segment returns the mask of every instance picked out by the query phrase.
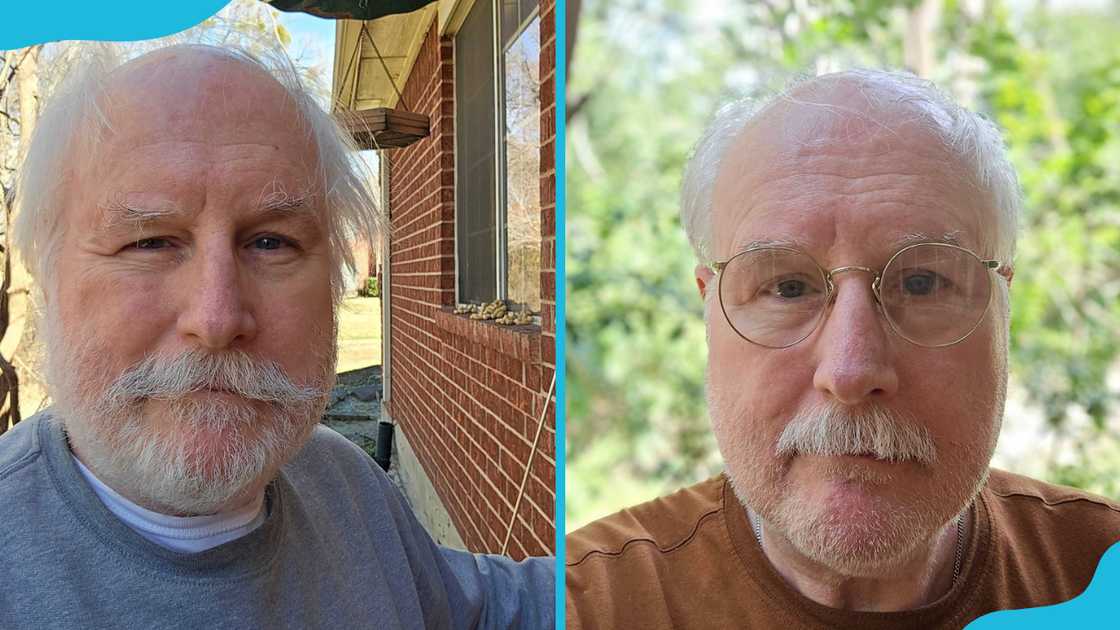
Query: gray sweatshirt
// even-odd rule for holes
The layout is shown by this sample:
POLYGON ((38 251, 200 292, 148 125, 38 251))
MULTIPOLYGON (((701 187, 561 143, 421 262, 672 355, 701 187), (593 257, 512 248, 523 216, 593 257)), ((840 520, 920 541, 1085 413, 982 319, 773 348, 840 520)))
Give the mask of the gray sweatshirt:
POLYGON ((62 425, 44 412, 21 423, 0 438, 0 629, 195 628, 551 628, 554 623, 554 560, 539 558, 516 563, 503 557, 471 554, 439 547, 432 541, 383 472, 364 452, 336 433, 322 426, 265 492, 269 513, 263 525, 244 537, 197 554, 179 554, 144 539, 109 512, 94 493, 72 460, 62 425))

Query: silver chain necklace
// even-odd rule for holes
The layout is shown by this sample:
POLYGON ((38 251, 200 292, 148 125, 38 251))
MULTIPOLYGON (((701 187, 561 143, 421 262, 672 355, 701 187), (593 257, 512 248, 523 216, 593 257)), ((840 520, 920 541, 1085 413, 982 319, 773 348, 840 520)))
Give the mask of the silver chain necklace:
MULTIPOLYGON (((965 525, 965 516, 961 515, 958 519, 957 530, 957 541, 955 553, 953 577, 952 583, 955 585, 959 577, 962 563, 965 537, 964 533, 965 525)), ((755 518, 751 519, 753 530, 760 549, 762 548, 761 527, 761 519, 755 515, 755 518)))

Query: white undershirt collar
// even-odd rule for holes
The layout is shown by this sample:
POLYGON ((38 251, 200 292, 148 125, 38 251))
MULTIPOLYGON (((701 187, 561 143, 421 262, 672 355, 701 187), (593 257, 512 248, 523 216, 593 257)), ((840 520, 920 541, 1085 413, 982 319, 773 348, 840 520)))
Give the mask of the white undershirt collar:
POLYGON ((120 494, 102 482, 76 457, 72 456, 79 469, 105 507, 132 529, 148 540, 167 549, 182 553, 195 553, 202 552, 247 535, 261 525, 265 521, 264 492, 243 506, 227 511, 210 515, 181 517, 166 515, 143 508, 120 494))

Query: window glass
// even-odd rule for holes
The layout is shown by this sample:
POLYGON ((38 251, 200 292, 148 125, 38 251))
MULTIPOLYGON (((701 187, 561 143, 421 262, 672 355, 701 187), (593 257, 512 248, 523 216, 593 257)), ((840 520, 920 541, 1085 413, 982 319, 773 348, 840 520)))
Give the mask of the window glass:
POLYGON ((463 302, 489 302, 497 297, 496 165, 495 74, 495 54, 493 5, 484 0, 477 0, 455 38, 456 180, 456 237, 458 277, 458 301, 463 302))
POLYGON ((540 18, 535 16, 506 49, 503 62, 504 70, 505 170, 507 297, 513 303, 524 305, 536 312, 540 309, 541 208, 540 203, 540 88, 539 65, 540 50, 539 33, 540 18))
POLYGON ((503 49, 507 49, 520 32, 522 26, 536 11, 538 4, 537 0, 500 0, 500 6, 501 40, 503 49))

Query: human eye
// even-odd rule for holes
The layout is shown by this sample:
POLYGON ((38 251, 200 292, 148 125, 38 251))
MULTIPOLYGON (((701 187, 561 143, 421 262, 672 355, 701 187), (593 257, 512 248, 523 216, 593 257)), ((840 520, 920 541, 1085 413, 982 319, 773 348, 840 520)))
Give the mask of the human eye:
POLYGON ((275 233, 257 234, 250 238, 245 246, 248 254, 271 263, 284 263, 295 260, 301 251, 299 241, 293 238, 275 233))
POLYGON ((180 240, 171 236, 157 236, 155 237, 146 237, 125 241, 116 254, 122 260, 142 264, 160 265, 181 260, 187 252, 180 240))
POLYGON ((899 290, 906 296, 919 297, 933 295, 941 291, 951 288, 952 284, 947 278, 931 270, 917 269, 907 271, 901 274, 899 290))
POLYGON ((291 241, 285 238, 274 235, 264 235, 254 239, 251 244, 255 249, 262 250, 278 250, 292 245, 291 241))
POLYGON ((288 250, 293 251, 298 250, 300 244, 298 240, 294 238, 275 233, 269 233, 265 234, 260 234, 251 238, 246 246, 254 251, 263 252, 281 251, 288 250))
POLYGON ((132 249, 149 251, 154 250, 160 250, 169 248, 172 244, 168 238, 157 237, 151 238, 143 238, 129 244, 128 248, 132 249))
POLYGON ((787 298, 796 298, 801 297, 806 294, 809 290, 806 284, 800 280, 784 280, 777 283, 774 289, 775 294, 780 297, 787 298))
POLYGON ((764 295, 782 301, 795 301, 811 297, 820 292, 807 277, 798 275, 774 278, 762 287, 764 295))

